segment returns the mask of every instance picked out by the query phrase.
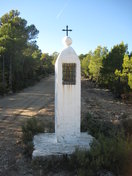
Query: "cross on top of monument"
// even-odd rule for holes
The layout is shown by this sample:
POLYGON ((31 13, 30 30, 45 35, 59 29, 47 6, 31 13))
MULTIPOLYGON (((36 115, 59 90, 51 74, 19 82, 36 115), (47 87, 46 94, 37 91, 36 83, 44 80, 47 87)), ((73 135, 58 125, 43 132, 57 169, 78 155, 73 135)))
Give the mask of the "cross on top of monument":
POLYGON ((69 29, 68 30, 68 26, 67 24, 66 29, 62 29, 62 31, 66 31, 66 36, 68 36, 68 32, 70 31, 71 32, 73 30, 69 29))

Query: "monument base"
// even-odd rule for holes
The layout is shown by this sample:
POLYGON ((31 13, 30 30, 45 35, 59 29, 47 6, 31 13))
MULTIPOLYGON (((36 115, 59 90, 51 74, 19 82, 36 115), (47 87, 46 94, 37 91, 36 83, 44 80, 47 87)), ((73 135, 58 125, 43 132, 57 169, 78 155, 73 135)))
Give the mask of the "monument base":
POLYGON ((34 142, 34 150, 32 156, 33 160, 34 159, 38 157, 45 157, 58 156, 68 154, 68 155, 72 154, 75 150, 76 148, 81 149, 87 150, 90 149, 90 144, 92 141, 93 137, 87 133, 80 133, 80 136, 75 138, 76 139, 66 142, 60 142, 62 143, 57 142, 56 136, 55 133, 43 133, 35 136, 34 137, 33 144, 34 142))

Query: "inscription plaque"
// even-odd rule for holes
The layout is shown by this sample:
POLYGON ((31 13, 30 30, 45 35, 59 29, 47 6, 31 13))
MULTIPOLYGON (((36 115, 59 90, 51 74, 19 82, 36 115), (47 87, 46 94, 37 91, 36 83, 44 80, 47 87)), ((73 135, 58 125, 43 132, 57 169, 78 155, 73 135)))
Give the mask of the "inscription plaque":
POLYGON ((74 63, 63 63, 62 66, 62 84, 65 85, 75 85, 76 83, 76 64, 74 63))

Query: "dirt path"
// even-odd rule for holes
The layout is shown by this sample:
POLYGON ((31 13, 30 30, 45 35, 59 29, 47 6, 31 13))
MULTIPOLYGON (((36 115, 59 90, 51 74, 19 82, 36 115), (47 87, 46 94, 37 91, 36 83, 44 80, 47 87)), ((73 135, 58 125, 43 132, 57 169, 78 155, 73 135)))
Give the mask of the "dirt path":
POLYGON ((44 116, 52 117, 53 120, 54 104, 54 76, 52 76, 44 79, 36 85, 32 87, 30 87, 19 93, 5 97, 0 99, 0 176, 24 176, 22 175, 31 176, 32 172, 29 161, 23 156, 23 150, 21 146, 21 126, 23 122, 24 121, 28 118, 38 115, 38 114, 42 116, 44 113, 44 116))
MULTIPOLYGON (((43 118, 43 120, 52 121, 54 120, 54 76, 50 76, 52 77, 45 78, 40 82, 34 86, 26 89, 19 93, 2 98, 0 98, 0 176, 34 176, 33 172, 31 168, 30 160, 28 160, 24 157, 21 142, 21 125, 26 119, 31 117, 36 116, 43 118)), ((116 120, 122 118, 123 116, 132 117, 132 105, 126 105, 117 101, 115 101, 111 93, 106 90, 98 89, 100 88, 95 88, 93 84, 88 81, 84 80, 82 82, 82 117, 88 112, 92 113, 95 117, 111 120, 116 120)))
POLYGON ((106 89, 101 89, 97 87, 91 82, 87 80, 83 80, 82 83, 82 115, 88 112, 89 112, 94 115, 94 117, 107 120, 113 121, 117 121, 124 118, 132 118, 132 104, 126 104, 114 98, 113 94, 108 90, 106 89))

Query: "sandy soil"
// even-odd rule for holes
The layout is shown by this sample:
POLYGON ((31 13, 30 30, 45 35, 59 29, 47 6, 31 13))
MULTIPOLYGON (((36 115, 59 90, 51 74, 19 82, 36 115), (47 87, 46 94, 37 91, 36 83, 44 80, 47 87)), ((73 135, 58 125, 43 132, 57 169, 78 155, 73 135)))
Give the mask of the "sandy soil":
MULTIPOLYGON (((21 92, 4 97, 0 97, 0 176, 34 176, 34 174, 31 165, 31 160, 25 157, 23 153, 21 138, 22 133, 21 132, 21 126, 25 121, 27 119, 36 116, 41 118, 45 121, 49 121, 54 122, 54 76, 50 76, 50 77, 42 79, 39 83, 32 87, 25 89, 21 92)), ((96 88, 93 84, 86 80, 83 80, 82 83, 82 116, 84 116, 88 112, 92 113, 95 117, 110 120, 118 120, 124 116, 132 118, 132 104, 125 104, 114 99, 113 95, 107 90, 96 88)), ((65 173, 56 174, 50 173, 48 175, 52 175, 56 176, 63 175, 69 175, 65 173)), ((41 176, 41 172, 39 175, 41 176)))

